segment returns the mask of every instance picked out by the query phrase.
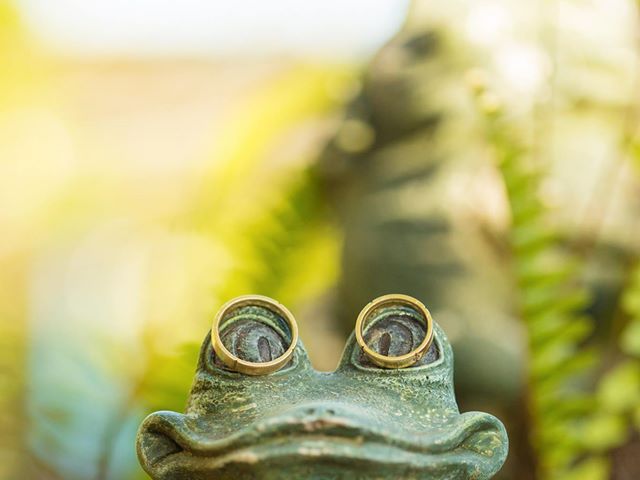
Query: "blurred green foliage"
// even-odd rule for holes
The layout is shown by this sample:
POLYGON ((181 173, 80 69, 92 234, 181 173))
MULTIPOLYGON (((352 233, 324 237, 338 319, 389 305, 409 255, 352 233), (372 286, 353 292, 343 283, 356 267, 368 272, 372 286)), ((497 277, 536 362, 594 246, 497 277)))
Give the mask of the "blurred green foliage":
MULTIPOLYGON (((592 425, 588 422, 594 403, 582 386, 587 375, 595 363, 595 352, 583 344, 592 330, 593 322, 583 313, 589 303, 589 295, 585 288, 580 286, 579 262, 563 249, 558 233, 549 226, 546 210, 539 197, 543 167, 532 162, 531 150, 517 141, 522 135, 514 134, 512 125, 501 116, 499 111, 488 110, 487 115, 488 132, 487 136, 502 174, 511 209, 510 243, 514 278, 516 283, 520 315, 526 326, 529 340, 529 406, 533 421, 534 446, 539 454, 539 466, 541 478, 569 478, 584 467, 577 461, 583 456, 585 448, 598 447, 608 448, 612 445, 588 445, 590 429, 595 430, 597 440, 604 441, 610 432, 609 424, 592 425)), ((588 471, 606 471, 606 466, 601 459, 589 458, 588 471)))
MULTIPOLYGON (((640 76, 620 50, 597 52, 598 32, 584 34, 570 22, 581 19, 574 2, 563 3, 560 15, 574 27, 561 43, 548 18, 539 30, 554 74, 542 99, 526 104, 532 92, 510 91, 506 82, 491 82, 476 66, 486 60, 461 39, 463 26, 484 41, 500 29, 495 24, 501 10, 492 4, 481 23, 472 15, 465 25, 434 13, 447 8, 430 5, 448 49, 430 56, 441 45, 435 35, 398 36, 399 55, 382 55, 377 68, 365 74, 364 96, 357 97, 333 143, 345 154, 334 164, 336 181, 328 187, 314 166, 317 148, 286 149, 309 132, 323 131, 357 86, 351 69, 297 64, 280 69, 234 103, 201 167, 186 183, 190 194, 165 200, 139 201, 154 181, 136 175, 131 187, 110 170, 86 172, 58 185, 52 173, 62 168, 41 161, 53 154, 45 134, 52 134, 56 148, 81 134, 48 110, 60 100, 51 96, 54 74, 32 46, 11 3, 0 1, 0 122, 9 134, 0 133, 0 193, 9 213, 0 212, 3 235, 0 246, 0 476, 13 479, 106 479, 143 478, 132 451, 136 425, 149 411, 183 408, 201 342, 215 308, 233 296, 251 292, 273 296, 295 310, 319 303, 329 312, 336 284, 350 282, 350 308, 359 308, 371 288, 428 287, 430 304, 447 304, 469 324, 450 322, 450 335, 472 332, 474 351, 462 342, 457 345, 458 371, 475 378, 495 377, 495 383, 480 381, 464 395, 493 396, 497 405, 520 383, 511 379, 518 364, 497 347, 517 343, 503 327, 477 321, 483 315, 515 323, 482 292, 509 292, 526 337, 524 385, 528 432, 537 478, 571 480, 640 478, 636 441, 640 427, 640 241, 635 237, 620 242, 620 230, 637 232, 640 174, 637 99, 626 99, 621 79, 640 76), (491 194, 504 195, 507 220, 493 231, 475 217, 450 215, 446 181, 476 177, 477 163, 456 161, 486 149, 498 180, 473 193, 482 210, 491 194), (370 210, 373 215, 350 224, 362 238, 346 252, 360 261, 360 277, 339 269, 342 226, 326 212, 329 197, 339 215, 370 210), (108 306, 128 299, 132 289, 135 321, 120 331, 82 329, 97 318, 118 320, 108 306), (589 185, 578 158, 592 145, 617 158, 606 164, 609 174, 589 185), (635 189, 620 201, 625 215, 612 227, 607 223, 619 178, 636 176, 635 189), (114 293, 93 279, 111 273, 111 263, 144 268, 116 270, 114 293), (57 349, 75 369, 67 374, 43 352, 57 349), (508 267, 507 281, 501 278, 487 251, 497 251, 508 267), (115 238, 99 236, 113 218, 125 221, 115 238), (470 83, 480 114, 477 119, 464 108, 470 83), (586 209, 588 229, 580 221, 577 204, 584 206, 584 189, 593 199, 586 209), (99 298, 86 313, 74 300, 92 294, 99 298), (39 304, 43 282, 56 302, 39 304), (27 138, 28 150, 15 149, 12 135, 27 138), (343 197, 333 191, 350 182, 355 194, 343 197), (620 451, 634 460, 621 476, 620 451), (489 371, 474 363, 480 356, 497 365, 489 371), (429 251, 445 265, 408 253, 429 251), (16 188, 9 174, 16 171, 25 188, 16 188), (61 322, 43 329, 42 316, 61 322), (535 127, 520 124, 526 116, 535 117, 535 127), (554 200, 558 184, 569 195, 554 200), (610 251, 625 253, 598 264, 610 251), (588 270, 595 269, 598 282, 591 281, 588 270), (506 337, 489 343, 497 331, 506 337), (359 102, 369 94, 374 105, 359 102), (141 284, 124 282, 139 275, 141 284)), ((529 89, 535 55, 521 45, 497 53, 516 63, 516 79, 529 89)), ((339 354, 325 347, 325 362, 339 354)), ((630 9, 633 2, 621 2, 616 8, 630 9)), ((334 309, 350 321, 341 304, 334 309)))

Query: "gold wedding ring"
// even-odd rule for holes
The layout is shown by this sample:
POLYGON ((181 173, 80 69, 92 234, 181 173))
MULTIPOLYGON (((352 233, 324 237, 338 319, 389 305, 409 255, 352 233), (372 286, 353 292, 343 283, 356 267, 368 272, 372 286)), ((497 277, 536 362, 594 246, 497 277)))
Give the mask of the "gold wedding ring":
POLYGON ((265 375, 276 371, 286 365, 293 355, 298 341, 298 329, 296 321, 290 311, 278 302, 268 297, 259 295, 244 295, 231 300, 223 305, 214 318, 211 337, 213 349, 218 357, 226 366, 235 371, 249 375, 265 375), (261 363, 243 360, 230 352, 221 340, 220 330, 230 313, 245 306, 256 306, 266 308, 285 321, 290 332, 291 343, 282 355, 270 361, 261 363))
POLYGON ((407 367, 412 365, 419 361, 428 351, 433 341, 433 321, 429 311, 420 301, 410 296, 401 294, 389 294, 377 298, 365 306, 358 316, 355 328, 355 335, 358 344, 368 358, 377 365, 382 367, 395 369, 407 367), (367 345, 364 339, 364 333, 370 322, 375 316, 374 314, 384 307, 396 305, 407 305, 421 315, 425 323, 426 331, 425 337, 418 347, 406 354, 399 356, 389 356, 380 354, 367 345))

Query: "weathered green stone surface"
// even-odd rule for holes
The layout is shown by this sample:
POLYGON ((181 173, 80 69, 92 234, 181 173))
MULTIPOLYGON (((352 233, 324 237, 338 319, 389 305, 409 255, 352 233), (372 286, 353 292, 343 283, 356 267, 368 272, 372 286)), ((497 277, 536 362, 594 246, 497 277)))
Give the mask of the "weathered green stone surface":
MULTIPOLYGON (((228 371, 216 361, 208 336, 204 341, 186 413, 158 412, 147 417, 140 428, 137 441, 138 456, 143 467, 152 478, 160 480, 249 479, 443 479, 489 479, 500 469, 507 455, 508 441, 504 427, 498 419, 485 413, 459 413, 453 390, 453 358, 451 348, 442 330, 436 324, 434 345, 428 355, 416 366, 398 370, 386 370, 372 366, 362 354, 352 335, 348 342, 338 369, 331 373, 316 372, 312 367, 303 346, 299 344, 290 364, 278 372, 263 377, 252 377, 228 371)), ((382 339, 379 329, 389 328, 395 338, 379 341, 379 346, 394 354, 409 347, 415 327, 403 312, 393 311, 386 319, 387 323, 371 327, 370 338, 382 339)))

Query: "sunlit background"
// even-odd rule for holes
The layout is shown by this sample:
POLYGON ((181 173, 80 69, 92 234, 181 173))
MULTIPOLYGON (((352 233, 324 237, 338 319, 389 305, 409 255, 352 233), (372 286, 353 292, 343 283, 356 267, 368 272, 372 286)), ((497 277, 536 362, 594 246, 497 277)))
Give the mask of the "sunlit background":
POLYGON ((378 294, 400 291, 421 297, 450 337, 456 356, 456 385, 462 408, 488 410, 505 420, 513 448, 500 479, 640 479, 640 229, 640 14, 633 0, 294 1, 160 1, 0 0, 0 474, 7 479, 121 480, 146 478, 135 459, 134 440, 139 421, 152 410, 183 410, 199 348, 218 306, 243 292, 266 294, 284 302, 295 314, 315 368, 329 371, 335 366, 359 308, 378 294))

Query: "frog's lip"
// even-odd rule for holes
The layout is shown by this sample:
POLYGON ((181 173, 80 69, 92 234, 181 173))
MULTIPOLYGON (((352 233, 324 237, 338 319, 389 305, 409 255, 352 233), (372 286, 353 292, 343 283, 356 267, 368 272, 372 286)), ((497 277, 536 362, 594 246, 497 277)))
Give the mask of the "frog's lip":
POLYGON ((170 472, 186 461, 196 469, 210 471, 219 470, 232 463, 245 463, 274 462, 280 459, 306 458, 306 462, 315 457, 331 458, 335 461, 363 462, 390 465, 406 462, 418 466, 424 463, 424 468, 431 468, 439 463, 477 465, 489 476, 502 464, 507 450, 506 433, 500 421, 488 414, 472 412, 459 415, 445 427, 435 428, 424 433, 407 432, 394 426, 372 427, 369 423, 345 417, 310 416, 303 419, 287 416, 264 419, 221 438, 215 438, 210 433, 197 429, 197 419, 171 412, 159 412, 146 418, 141 427, 138 444, 138 455, 145 470, 156 478, 164 478, 162 472, 170 472), (500 463, 495 461, 495 456, 502 456, 500 463))

